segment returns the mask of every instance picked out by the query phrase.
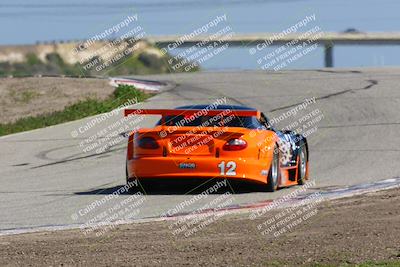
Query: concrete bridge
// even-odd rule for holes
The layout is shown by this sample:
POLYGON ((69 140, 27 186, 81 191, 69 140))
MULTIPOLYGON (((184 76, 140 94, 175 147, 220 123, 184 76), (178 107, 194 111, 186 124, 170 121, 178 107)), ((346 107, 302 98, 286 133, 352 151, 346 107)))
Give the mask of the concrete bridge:
MULTIPOLYGON (((342 33, 326 32, 316 35, 313 43, 318 43, 318 45, 324 47, 325 59, 325 67, 333 67, 334 63, 333 56, 333 49, 335 45, 400 45, 400 32, 374 32, 368 33, 353 31, 355 32, 346 32, 342 33)), ((270 45, 280 45, 285 44, 294 40, 304 41, 308 41, 309 37, 304 37, 304 33, 300 32, 301 33, 289 34, 276 38, 280 33, 266 33, 244 34, 235 34, 228 39, 212 39, 216 41, 224 41, 229 44, 230 47, 237 46, 249 48, 268 43, 268 40, 275 40, 270 45)), ((145 38, 159 47, 168 47, 168 44, 179 43, 179 47, 190 47, 200 42, 207 40, 210 36, 206 35, 200 35, 189 39, 181 35, 170 35, 166 36, 153 36, 145 38)))

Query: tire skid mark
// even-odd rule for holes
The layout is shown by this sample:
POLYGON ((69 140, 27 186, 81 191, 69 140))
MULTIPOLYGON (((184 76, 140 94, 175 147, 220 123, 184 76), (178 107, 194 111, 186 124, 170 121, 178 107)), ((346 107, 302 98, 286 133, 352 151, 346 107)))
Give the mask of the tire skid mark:
MULTIPOLYGON (((201 87, 195 87, 191 85, 186 84, 182 84, 182 85, 167 91, 164 92, 166 93, 170 93, 177 96, 183 98, 181 99, 190 101, 199 100, 196 98, 191 98, 183 95, 183 93, 189 91, 189 92, 193 92, 204 95, 211 96, 220 97, 224 97, 228 99, 237 104, 246 106, 247 105, 237 99, 206 88, 201 87)), ((209 97, 206 98, 209 99, 209 97)))
POLYGON ((400 125, 400 122, 383 122, 381 123, 371 123, 359 124, 341 125, 331 125, 321 126, 317 127, 320 129, 337 128, 357 127, 361 127, 378 126, 382 126, 387 125, 385 126, 396 125, 400 125))
MULTIPOLYGON (((102 157, 106 154, 119 151, 126 149, 125 146, 123 147, 112 149, 110 149, 100 153, 93 154, 77 157, 75 155, 53 162, 36 166, 29 168, 31 169, 35 169, 49 166, 66 163, 83 159, 92 158, 97 158, 102 157)), ((80 155, 83 153, 80 153, 76 155, 80 155)))
MULTIPOLYGON (((321 100, 326 99, 337 96, 345 94, 351 92, 353 93, 357 91, 363 90, 367 90, 378 84, 378 82, 379 81, 370 79, 371 80, 367 80, 367 81, 369 84, 361 88, 353 89, 348 89, 333 93, 318 97, 315 98, 315 100, 321 100)), ((268 112, 273 112, 290 108, 297 106, 303 103, 304 102, 299 102, 297 103, 280 107, 272 109, 268 112)))

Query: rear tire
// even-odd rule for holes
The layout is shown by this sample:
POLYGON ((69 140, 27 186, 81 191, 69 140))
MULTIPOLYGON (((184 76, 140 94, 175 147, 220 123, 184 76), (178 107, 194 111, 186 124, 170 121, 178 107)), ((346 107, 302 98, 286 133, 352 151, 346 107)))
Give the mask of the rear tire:
POLYGON ((273 154, 273 158, 272 160, 270 169, 268 173, 268 178, 267 189, 269 192, 273 192, 277 190, 278 186, 278 182, 280 177, 280 174, 279 149, 277 145, 275 145, 273 154))
POLYGON ((305 147, 305 143, 303 142, 301 142, 298 154, 299 156, 298 168, 297 173, 298 171, 298 177, 297 181, 299 185, 304 185, 306 182, 305 177, 306 179, 307 169, 307 151, 305 147))
POLYGON ((128 168, 126 163, 126 184, 128 184, 129 179, 128 172, 128 168))
MULTIPOLYGON (((129 182, 133 182, 135 179, 130 178, 128 174, 128 168, 126 164, 126 185, 129 185, 129 182)), ((136 187, 129 187, 128 190, 129 193, 134 193, 138 191, 138 188, 136 187)))

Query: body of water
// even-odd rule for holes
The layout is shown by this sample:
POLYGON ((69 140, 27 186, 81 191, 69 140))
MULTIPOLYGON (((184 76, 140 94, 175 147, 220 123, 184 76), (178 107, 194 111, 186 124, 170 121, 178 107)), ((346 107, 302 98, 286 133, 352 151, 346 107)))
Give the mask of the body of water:
MULTIPOLYGON (((381 32, 400 31, 400 0, 337 0, 333 1, 319 0, 215 0, 149 0, 131 1, 89 0, 85 1, 71 0, 38 0, 34 1, 24 0, 1 0, 0 5, 0 44, 31 44, 36 42, 87 39, 121 22, 128 16, 138 14, 138 19, 134 23, 141 26, 147 35, 188 34, 219 16, 226 14, 226 21, 208 31, 210 33, 227 26, 235 33, 280 32, 295 24, 306 17, 315 14, 315 21, 298 31, 305 31, 312 26, 317 26, 323 31, 340 32, 350 28, 365 32, 381 32)), ((369 66, 389 66, 400 65, 399 46, 334 46, 334 65, 338 67, 369 66)), ((256 57, 249 55, 249 48, 230 48, 203 62, 202 66, 206 69, 255 69, 260 67, 256 57)), ((312 52, 290 64, 287 68, 314 68, 323 67, 323 48, 317 48, 312 52)), ((117 37, 121 33, 113 33, 110 38, 117 37)))

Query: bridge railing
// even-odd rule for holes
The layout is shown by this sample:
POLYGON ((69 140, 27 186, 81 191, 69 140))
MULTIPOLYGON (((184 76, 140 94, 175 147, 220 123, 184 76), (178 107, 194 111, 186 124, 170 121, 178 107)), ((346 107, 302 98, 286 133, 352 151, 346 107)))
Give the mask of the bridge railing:
MULTIPOLYGON (((324 47, 325 58, 325 67, 333 67, 333 49, 335 45, 400 45, 400 32, 371 32, 367 33, 361 32, 340 33, 330 32, 325 32, 313 38, 313 43, 317 43, 319 45, 324 47)), ((288 43, 295 40, 302 41, 306 41, 309 39, 300 32, 285 35, 279 38, 276 38, 280 33, 265 33, 243 34, 236 34, 225 40, 212 39, 216 41, 223 41, 229 44, 230 47, 252 47, 264 43, 274 37, 274 42, 268 45, 280 45, 288 43)), ((181 35, 169 35, 167 36, 152 36, 145 38, 149 41, 160 47, 166 47, 170 44, 175 43, 179 41, 179 47, 190 47, 200 42, 207 40, 211 37, 207 35, 199 35, 188 40, 184 40, 181 35)))

